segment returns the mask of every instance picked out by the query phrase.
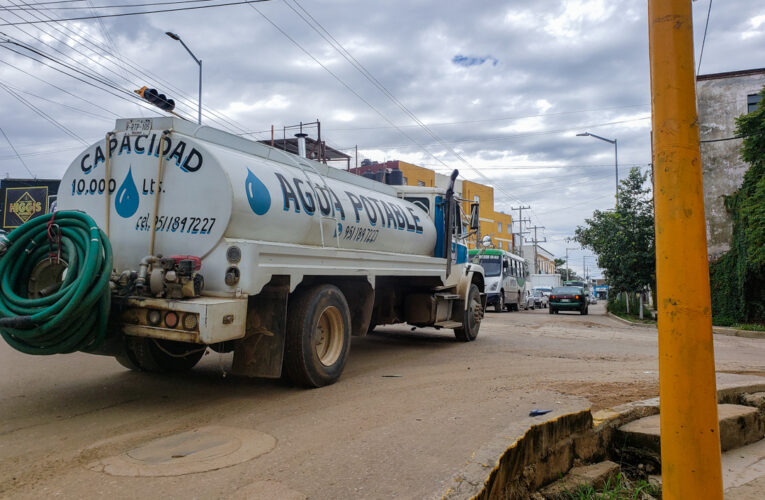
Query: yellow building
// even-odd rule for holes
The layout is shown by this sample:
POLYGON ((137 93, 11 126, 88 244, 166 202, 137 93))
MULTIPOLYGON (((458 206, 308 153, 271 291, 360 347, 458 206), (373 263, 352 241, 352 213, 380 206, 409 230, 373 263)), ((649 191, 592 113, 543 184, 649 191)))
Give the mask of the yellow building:
MULTIPOLYGON (((464 201, 463 210, 466 214, 470 214, 470 203, 479 201, 480 231, 482 237, 487 235, 491 236, 494 247, 510 251, 513 249, 512 216, 501 212, 496 212, 494 208, 494 188, 492 187, 466 180, 458 180, 455 184, 455 191, 464 201)), ((440 174, 432 170, 398 160, 397 166, 403 173, 405 185, 415 186, 436 187, 447 188, 450 177, 440 174)), ((468 246, 474 246, 471 241, 468 246)))
POLYGON ((401 161, 398 161, 398 168, 403 172, 404 182, 407 185, 413 186, 436 187, 436 172, 432 170, 405 162, 401 161))

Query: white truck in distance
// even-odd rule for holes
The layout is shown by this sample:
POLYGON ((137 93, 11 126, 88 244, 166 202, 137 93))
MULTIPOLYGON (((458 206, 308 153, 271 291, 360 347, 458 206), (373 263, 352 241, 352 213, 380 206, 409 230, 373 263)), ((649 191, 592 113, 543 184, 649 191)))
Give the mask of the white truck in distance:
MULTIPOLYGON (((376 325, 404 322, 417 326, 454 329, 457 340, 472 341, 477 337, 485 305, 483 269, 467 259, 465 226, 453 190, 386 185, 256 142, 176 118, 162 117, 147 119, 119 119, 104 141, 91 145, 73 161, 61 181, 58 210, 82 210, 91 216, 107 235, 114 249, 114 271, 110 335, 99 353, 113 355, 128 368, 150 371, 186 370, 197 364, 208 346, 218 352, 234 352, 232 373, 253 377, 281 377, 283 369, 294 383, 313 388, 336 382, 348 358, 351 335, 364 335, 376 325)), ((471 212, 471 226, 478 226, 477 204, 471 212)))

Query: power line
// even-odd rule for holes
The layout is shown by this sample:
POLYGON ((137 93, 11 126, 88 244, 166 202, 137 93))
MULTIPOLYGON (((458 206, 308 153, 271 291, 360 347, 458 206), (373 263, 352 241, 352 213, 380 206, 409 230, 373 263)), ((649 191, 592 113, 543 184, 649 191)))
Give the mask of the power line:
MULTIPOLYGON (((630 108, 651 106, 648 104, 635 104, 633 105, 615 106, 599 108, 567 111, 510 117, 491 118, 489 119, 428 123, 428 127, 434 127, 456 125, 518 120, 530 118, 549 117, 564 115, 585 113, 630 108)), ((328 128, 325 130, 334 132, 343 131, 354 131, 375 130, 388 129, 392 127, 377 126, 377 127, 334 128, 328 128)), ((416 125, 398 125, 402 128, 420 127, 416 125)))
POLYGON ((351 87, 336 74, 329 69, 298 42, 288 34, 279 26, 253 5, 248 5, 259 14, 269 23, 297 47, 321 67, 350 92, 374 111, 384 120, 395 128, 399 133, 422 149, 426 153, 446 167, 448 167, 445 163, 428 150, 416 140, 405 133, 401 128, 396 125, 380 111, 351 87))
MULTIPOLYGON (((210 2, 215 0, 178 0, 174 1, 156 2, 134 4, 127 4, 105 5, 98 6, 90 5, 79 7, 46 7, 50 10, 74 10, 123 8, 144 7, 148 6, 153 7, 163 5, 184 4, 206 2, 210 2)), ((42 4, 28 4, 24 7, 17 6, 13 8, 4 7, 5 10, 16 10, 29 11, 38 10, 36 7, 42 4)), ((86 0, 77 0, 81 2, 86 0)))
MULTIPOLYGON (((627 123, 646 120, 650 119, 650 116, 631 119, 587 125, 579 125, 575 128, 558 129, 533 132, 496 137, 482 138, 475 138, 453 141, 450 144, 467 144, 479 142, 500 142, 519 138, 546 135, 561 134, 559 133, 572 132, 579 128, 596 128, 611 125, 627 123)), ((378 149, 382 150, 399 149, 403 149, 411 147, 408 143, 401 145, 379 146, 370 149, 378 149)), ((342 148, 348 150, 353 148, 342 148)), ((429 144, 434 146, 434 143, 429 144)))
POLYGON ((113 115, 115 117, 119 118, 119 115, 110 110, 92 102, 65 89, 36 76, 4 60, 0 59, 0 63, 6 64, 10 67, 35 79, 67 94, 75 98, 79 99, 113 115))
POLYGON ((697 72, 697 76, 700 72, 700 69, 702 60, 705 43, 709 22, 712 5, 712 0, 709 0, 709 4, 703 37, 701 47, 697 72))
POLYGON ((4 130, 0 126, 0 131, 5 138, 11 148, 15 154, 18 159, 22 164, 30 175, 34 178, 36 177, 29 168, 28 166, 21 156, 17 151, 13 144, 8 137, 4 130))
POLYGON ((44 101, 64 107, 81 113, 92 117, 111 121, 111 118, 102 115, 98 115, 74 106, 68 105, 27 91, 22 90, 7 83, 0 82, 1 83, 19 93, 25 94, 39 99, 44 101))
POLYGON ((131 12, 115 14, 109 14, 85 16, 65 18, 41 21, 31 21, 12 23, 6 23, 0 24, 0 26, 13 26, 29 24, 40 24, 56 22, 84 20, 103 18, 108 18, 123 17, 150 14, 155 13, 172 12, 194 10, 241 5, 249 5, 257 3, 267 2, 271 0, 241 0, 243 1, 230 2, 211 5, 205 5, 188 7, 131 12))
MULTIPOLYGON (((126 73, 129 73, 142 80, 154 80, 160 83, 166 89, 173 91, 177 105, 182 104, 196 111, 197 103, 181 90, 168 81, 143 69, 128 59, 118 54, 118 64, 114 61, 115 56, 109 52, 109 48, 92 41, 90 37, 80 32, 74 31, 66 25, 56 22, 63 28, 80 38, 76 39, 68 35, 65 36, 116 66, 126 73), (82 41, 86 42, 89 46, 85 45, 82 41)), ((223 128, 230 130, 237 129, 244 130, 244 128, 221 113, 203 106, 203 116, 209 121, 218 123, 223 128)), ((130 80, 114 71, 111 72, 119 76, 135 86, 143 85, 130 80)), ((102 20, 98 19, 99 23, 103 28, 102 20)), ((104 36, 110 39, 107 31, 104 36)))
POLYGON ((2 88, 13 97, 31 109, 37 114, 45 119, 70 136, 78 140, 82 143, 87 146, 87 142, 70 129, 54 119, 16 93, 12 90, 0 82, 0 88, 2 88))

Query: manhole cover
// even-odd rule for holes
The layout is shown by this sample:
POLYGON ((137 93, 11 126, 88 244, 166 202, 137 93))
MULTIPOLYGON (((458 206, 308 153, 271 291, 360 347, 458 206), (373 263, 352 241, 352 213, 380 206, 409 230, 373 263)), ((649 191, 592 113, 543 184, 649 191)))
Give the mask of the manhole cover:
POLYGON ((209 426, 154 440, 118 455, 97 461, 87 465, 89 469, 117 476, 174 476, 214 470, 235 465, 259 456, 272 450, 277 441, 270 435, 253 430, 218 426, 209 426))

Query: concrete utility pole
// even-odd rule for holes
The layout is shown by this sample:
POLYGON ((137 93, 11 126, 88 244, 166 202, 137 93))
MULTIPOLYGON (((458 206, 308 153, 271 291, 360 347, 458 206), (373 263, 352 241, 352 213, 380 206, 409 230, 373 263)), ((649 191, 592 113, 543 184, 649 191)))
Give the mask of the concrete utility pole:
MULTIPOLYGON (((522 255, 522 249, 524 237, 525 234, 528 234, 528 231, 523 231, 519 225, 519 232, 515 233, 515 232, 512 233, 514 237, 513 244, 515 252, 517 250, 518 255, 522 255), (519 236, 518 237, 518 241, 515 240, 515 235, 519 236)), ((518 223, 519 224, 522 222, 526 223, 530 223, 532 221, 529 219, 524 219, 521 221, 511 220, 512 224, 518 223)))
POLYGON ((699 498, 714 500, 723 499, 720 435, 718 419, 708 260, 707 254, 694 66, 692 9, 690 0, 648 0, 654 166, 654 194, 656 241, 656 262, 659 350, 660 413, 663 499, 672 500, 699 498))
POLYGON ((534 237, 532 241, 534 246, 534 274, 539 274, 537 259, 538 258, 537 251, 537 246, 538 242, 546 242, 546 238, 543 240, 537 240, 537 229, 544 229, 544 226, 535 226, 532 228, 534 231, 534 237))
POLYGON ((578 248, 568 248, 567 246, 566 251, 566 281, 570 280, 570 271, 568 253, 569 250, 578 250, 578 248))
POLYGON ((522 206, 517 207, 511 207, 511 210, 518 210, 519 214, 518 220, 519 224, 520 246, 519 251, 519 255, 523 258, 523 224, 524 220, 522 216, 522 211, 530 209, 530 206, 522 206))

